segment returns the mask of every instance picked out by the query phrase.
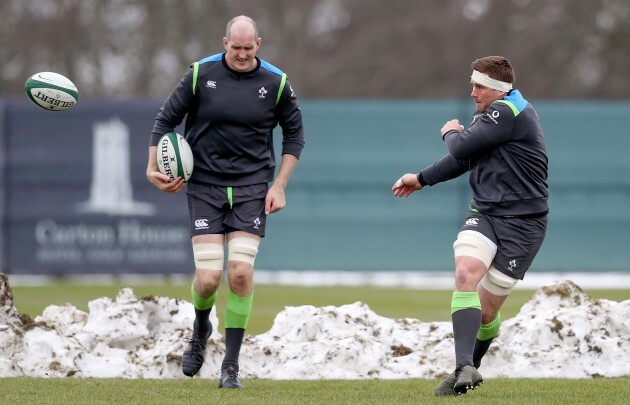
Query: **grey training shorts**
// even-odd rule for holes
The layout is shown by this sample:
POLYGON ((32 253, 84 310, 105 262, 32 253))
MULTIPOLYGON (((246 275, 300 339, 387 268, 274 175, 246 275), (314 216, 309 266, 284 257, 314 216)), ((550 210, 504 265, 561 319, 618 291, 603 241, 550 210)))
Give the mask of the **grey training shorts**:
POLYGON ((502 273, 510 277, 521 280, 531 265, 542 244, 545 237, 547 224, 547 215, 532 218, 514 217, 501 217, 491 216, 478 212, 469 211, 460 231, 466 230, 479 232, 492 241, 497 245, 497 251, 492 263, 502 273))
POLYGON ((213 186, 190 182, 187 186, 187 192, 190 220, 191 235, 222 234, 237 230, 243 231, 264 237, 266 224, 265 203, 268 187, 266 183, 245 186, 233 187, 213 186))

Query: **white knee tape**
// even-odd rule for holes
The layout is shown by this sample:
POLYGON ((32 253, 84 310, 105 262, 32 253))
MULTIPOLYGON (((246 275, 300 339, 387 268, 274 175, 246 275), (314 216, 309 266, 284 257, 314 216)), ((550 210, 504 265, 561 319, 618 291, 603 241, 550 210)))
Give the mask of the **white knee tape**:
POLYGON ((253 265, 258 252, 260 241, 256 239, 247 237, 238 237, 228 241, 228 261, 241 261, 253 265))
POLYGON ((215 270, 222 271, 224 267, 224 248, 222 244, 212 243, 198 243, 193 245, 194 260, 196 269, 203 270, 215 270))
POLYGON ((479 232, 473 231, 463 231, 458 234, 457 240, 456 240, 453 245, 455 257, 464 256, 468 256, 476 258, 482 261, 487 268, 491 265, 497 250, 497 246, 489 239, 479 232))
POLYGON ((487 290, 491 293, 498 296, 504 296, 509 295, 512 290, 518 282, 519 280, 508 276, 502 273, 492 265, 489 270, 484 276, 481 281, 481 285, 487 290))

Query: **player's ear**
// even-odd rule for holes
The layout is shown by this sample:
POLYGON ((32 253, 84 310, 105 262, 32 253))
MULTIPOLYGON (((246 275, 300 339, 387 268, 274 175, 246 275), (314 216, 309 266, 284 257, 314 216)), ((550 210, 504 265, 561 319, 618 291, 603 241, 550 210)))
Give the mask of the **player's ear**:
POLYGON ((261 44, 262 46, 262 37, 261 39, 260 37, 256 39, 256 43, 257 49, 260 48, 261 44))

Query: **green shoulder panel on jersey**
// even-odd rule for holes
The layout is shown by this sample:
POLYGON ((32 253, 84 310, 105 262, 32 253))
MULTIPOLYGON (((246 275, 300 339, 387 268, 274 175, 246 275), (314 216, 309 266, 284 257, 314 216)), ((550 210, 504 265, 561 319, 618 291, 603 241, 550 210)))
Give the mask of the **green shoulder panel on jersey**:
POLYGON ((198 75, 199 66, 199 62, 194 62, 193 65, 193 73, 192 90, 194 96, 196 92, 196 86, 198 75))
POLYGON ((279 101, 284 88, 286 83, 287 75, 284 73, 282 73, 282 76, 280 85, 276 99, 276 103, 275 104, 277 105, 279 101))
POLYGON ((518 109, 512 102, 504 100, 497 100, 494 102, 498 103, 502 103, 505 104, 510 107, 510 108, 514 114, 515 117, 519 115, 520 111, 518 109))

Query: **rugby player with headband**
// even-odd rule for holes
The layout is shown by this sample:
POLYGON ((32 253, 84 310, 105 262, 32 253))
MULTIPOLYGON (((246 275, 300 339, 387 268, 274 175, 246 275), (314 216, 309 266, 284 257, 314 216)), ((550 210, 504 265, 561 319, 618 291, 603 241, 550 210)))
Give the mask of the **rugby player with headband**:
POLYGON ((499 334, 501 319, 499 310, 518 281, 524 278, 544 240, 547 224, 549 190, 547 185, 548 161, 544 137, 537 114, 533 107, 513 85, 515 78, 513 67, 506 58, 499 56, 487 56, 472 62, 471 95, 477 108, 470 125, 467 129, 456 119, 446 122, 440 132, 448 153, 439 160, 417 173, 406 173, 391 186, 394 196, 407 197, 415 191, 468 174, 472 198, 454 244, 455 272, 451 309, 454 336, 455 368, 436 388, 435 395, 462 395, 484 383, 480 370, 481 360, 495 337, 499 334))

